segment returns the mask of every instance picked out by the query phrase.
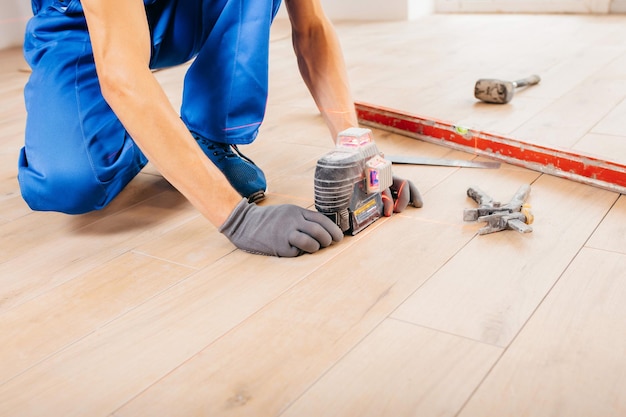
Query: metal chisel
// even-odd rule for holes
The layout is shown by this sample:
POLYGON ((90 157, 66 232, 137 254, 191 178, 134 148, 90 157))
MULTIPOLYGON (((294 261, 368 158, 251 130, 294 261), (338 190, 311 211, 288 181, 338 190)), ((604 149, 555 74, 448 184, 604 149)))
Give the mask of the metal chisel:
POLYGON ((499 162, 458 160, 437 158, 417 157, 413 156, 395 155, 385 155, 384 158, 395 164, 425 165, 438 166, 460 167, 471 168, 479 168, 494 169, 499 168, 501 164, 499 162))

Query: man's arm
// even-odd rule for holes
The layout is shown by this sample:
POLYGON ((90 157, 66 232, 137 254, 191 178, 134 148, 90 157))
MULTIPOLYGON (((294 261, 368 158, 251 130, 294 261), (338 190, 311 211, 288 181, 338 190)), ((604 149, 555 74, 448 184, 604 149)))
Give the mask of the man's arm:
POLYGON ((149 68, 151 46, 149 29, 142 0, 82 0, 92 43, 98 76, 103 96, 137 144, 168 181, 173 185, 238 248, 257 254, 281 256, 295 256, 306 252, 311 253, 342 239, 343 234, 340 228, 324 215, 292 205, 280 205, 264 207, 250 204, 233 189, 228 181, 203 153, 170 103, 165 93, 149 68))
POLYGON ((299 68, 303 78, 328 126, 334 140, 338 133, 346 128, 359 126, 351 93, 344 61, 339 42, 332 24, 324 13, 320 0, 284 0, 292 27, 293 46, 297 56, 299 68))
POLYGON ((215 226, 220 226, 241 200, 241 196, 231 187, 228 181, 203 153, 171 104, 149 67, 151 47, 149 30, 143 0, 82 0, 92 42, 96 66, 103 96, 139 147, 162 174, 175 187, 215 226))

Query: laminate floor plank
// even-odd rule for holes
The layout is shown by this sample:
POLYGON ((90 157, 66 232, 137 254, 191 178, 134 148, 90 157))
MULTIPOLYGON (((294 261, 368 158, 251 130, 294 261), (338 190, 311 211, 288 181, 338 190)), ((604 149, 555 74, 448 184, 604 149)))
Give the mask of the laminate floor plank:
MULTIPOLYGON (((21 196, 17 179, 17 152, 4 152, 0 151, 0 218, 9 221, 15 220, 29 213, 31 211, 24 202, 21 196)), ((0 138, 0 143, 2 142, 0 138)))
MULTIPOLYGON (((626 76, 620 79, 607 78, 597 75, 584 81, 578 86, 558 99, 544 110, 521 127, 512 132, 513 137, 532 143, 541 137, 541 144, 559 149, 571 149, 586 134, 620 105, 626 96, 626 76)), ((597 61, 596 57, 588 57, 590 61, 597 61)))
POLYGON ((580 417, 594 415, 621 417, 626 409, 626 393, 623 388, 626 383, 626 364, 624 360, 626 337, 623 328, 626 315, 626 282, 623 278, 626 265, 626 255, 593 249, 584 248, 574 260, 527 324, 459 415, 463 417, 493 415, 503 416, 507 415, 539 417, 561 415, 580 417))
POLYGON ((100 213, 93 213, 85 217, 64 215, 57 213, 33 213, 12 222, 2 225, 4 251, 0 252, 6 257, 0 264, 0 313, 33 298, 134 248, 186 222, 198 215, 181 196, 170 188, 169 192, 162 192, 129 210, 123 210, 110 216, 100 213))
POLYGON ((203 217, 199 215, 172 230, 150 240, 136 247, 134 251, 138 253, 142 253, 156 258, 198 269, 208 266, 217 260, 235 250, 232 244, 223 236, 203 217))
MULTIPOLYGON (((560 276, 580 250, 618 197, 613 193, 549 176, 542 176, 533 184, 529 200, 535 217, 532 233, 524 234, 510 231, 476 237, 394 313, 391 317, 503 347, 509 345, 560 276)), ((505 202, 517 188, 509 186, 509 194, 491 190, 488 183, 480 187, 494 198, 504 197, 501 201, 505 202)))
POLYGON ((280 417, 311 416, 360 416, 364 417, 429 416, 455 416, 460 409, 502 353, 502 349, 448 334, 394 320, 386 320, 307 391, 283 413, 280 417))
MULTIPOLYGON (((611 111, 607 113, 605 117, 600 120, 591 130, 591 133, 598 134, 602 134, 620 136, 624 136, 625 134, 623 123, 626 118, 626 97, 611 111)), ((626 65, 626 59, 622 60, 623 65, 626 65)))
POLYGON ((193 269, 128 252, 118 257, 103 263, 93 270, 11 310, 0 315, 0 331, 6 343, 0 344, 0 385, 75 342, 96 331, 109 322, 193 273, 193 269))
MULTIPOLYGON (((626 50, 624 42, 624 16, 461 15, 432 15, 415 22, 385 23, 375 22, 350 25, 341 32, 356 99, 363 101, 490 132, 509 135, 519 140, 541 145, 549 145, 564 149, 575 149, 576 143, 602 123, 603 119, 614 112, 620 114, 619 106, 626 96, 626 83, 623 69, 626 50), (491 105, 479 103, 473 96, 474 82, 481 77, 513 81, 534 74, 540 75, 542 80, 538 86, 516 89, 513 100, 508 105, 491 105), (401 36, 404 42, 393 41, 401 36)), ((626 163, 626 154, 600 153, 604 157, 626 163)))
MULTIPOLYGON (((393 173, 416 183, 425 205, 380 220, 366 230, 314 255, 285 259, 252 255, 238 250, 207 221, 150 164, 102 211, 76 216, 31 211, 18 193, 17 160, 24 138, 23 87, 29 72, 18 47, 0 53, 0 335, 0 416, 170 416, 411 415, 473 416, 478 415, 622 415, 624 410, 624 287, 626 203, 618 194, 505 164, 498 169, 395 165, 393 173), (478 237, 481 223, 463 222, 463 209, 477 206, 466 194, 468 186, 477 186, 504 202, 523 184, 533 184, 529 200, 535 216, 534 231, 524 236, 513 231, 478 237)), ((532 143, 557 145, 626 163, 626 137, 621 130, 626 94, 626 17, 618 16, 494 15, 434 15, 410 22, 337 22, 356 99, 496 133, 518 135, 532 143), (534 73, 543 76, 540 85, 516 91, 513 101, 502 106, 479 103, 472 95, 477 78, 516 79, 534 73)), ((265 205, 287 203, 314 208, 313 179, 317 159, 333 148, 333 141, 298 71, 287 20, 277 20, 272 31, 269 96, 266 119, 255 142, 241 149, 265 170, 269 186, 265 205)), ((385 153, 468 160, 485 158, 374 129, 377 146, 385 153)), ((179 108, 186 65, 154 72, 174 107, 179 108)))
MULTIPOLYGON (((354 238, 348 238, 341 245, 351 245, 246 321, 117 411, 115 415, 121 417, 153 414, 158 411, 170 415, 278 415, 352 349, 404 301, 406 297, 418 288, 474 238, 476 227, 466 226, 462 220, 462 207, 466 203, 465 190, 461 189, 457 198, 450 196, 448 200, 434 197, 450 190, 450 185, 442 181, 426 194, 432 202, 419 209, 407 209, 400 215, 379 221, 354 238), (249 354, 251 340, 262 341, 254 344, 254 354, 249 354), (383 250, 394 256, 382 255, 383 250), (185 399, 180 400, 183 391, 185 399)), ((512 181, 538 174, 513 168, 503 170, 501 182, 512 181)), ((454 170, 453 177, 486 178, 485 170, 468 171, 454 170)))
MULTIPOLYGON (((299 259, 281 259, 248 254, 236 251, 154 297, 53 355, 0 386, 0 415, 38 416, 42 414, 70 416, 106 416, 182 364, 197 356, 199 351, 210 345, 311 273, 322 267, 334 254, 331 250, 299 259)), ((252 340, 259 347, 259 339, 248 339, 244 346, 252 340)))
POLYGON ((591 236, 586 244, 587 247, 622 253, 626 255, 626 200, 624 196, 620 196, 616 203, 591 236))
POLYGON ((402 216, 378 222, 367 233, 348 248, 308 276, 228 334, 221 338, 117 411, 116 416, 152 415, 159 412, 174 416, 200 415, 277 416, 387 316, 403 299, 426 279, 470 237, 471 233, 460 231, 457 226, 436 224, 402 216), (392 247, 396 257, 409 259, 422 250, 428 244, 430 257, 410 263, 385 262, 380 257, 380 247, 392 247))
POLYGON ((572 150, 581 154, 590 156, 600 160, 615 162, 621 164, 620 155, 626 155, 626 134, 616 135, 589 133, 584 135, 581 139, 577 141, 572 150))

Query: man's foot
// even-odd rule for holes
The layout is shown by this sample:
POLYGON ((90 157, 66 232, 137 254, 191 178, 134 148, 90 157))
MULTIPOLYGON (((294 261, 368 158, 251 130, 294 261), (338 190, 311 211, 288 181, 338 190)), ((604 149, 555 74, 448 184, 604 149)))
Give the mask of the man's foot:
POLYGON ((256 166, 254 162, 240 152, 236 145, 214 142, 192 133, 200 147, 209 158, 222 172, 236 191, 250 202, 259 202, 265 198, 266 184, 265 176, 261 169, 256 166))

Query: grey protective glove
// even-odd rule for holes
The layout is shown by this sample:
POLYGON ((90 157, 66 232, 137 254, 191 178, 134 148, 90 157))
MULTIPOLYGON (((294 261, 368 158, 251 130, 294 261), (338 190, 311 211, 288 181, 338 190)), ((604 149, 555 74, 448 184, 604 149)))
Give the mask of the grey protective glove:
POLYGON ((394 176, 393 177, 393 182, 391 186, 382 193, 383 205, 383 212, 384 216, 388 217, 392 215, 392 213, 400 213, 410 204, 417 208, 421 208, 423 205, 423 201, 420 193, 416 186, 411 181, 394 176))
POLYGON ((219 229, 236 247, 251 253, 283 257, 294 257, 306 253, 312 253, 330 245, 334 241, 342 241, 343 233, 339 227, 327 217, 320 213, 289 204, 269 206, 259 206, 243 198, 219 229))

